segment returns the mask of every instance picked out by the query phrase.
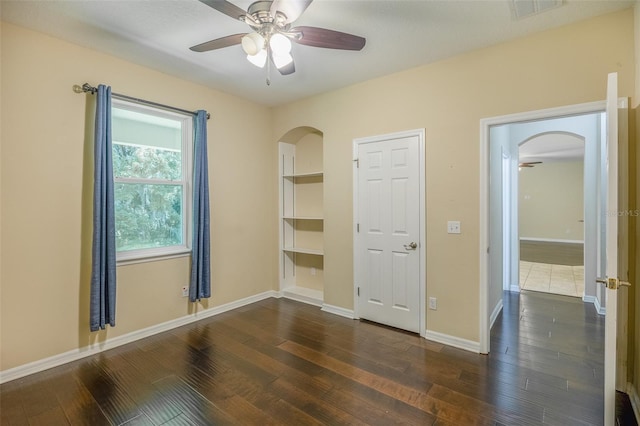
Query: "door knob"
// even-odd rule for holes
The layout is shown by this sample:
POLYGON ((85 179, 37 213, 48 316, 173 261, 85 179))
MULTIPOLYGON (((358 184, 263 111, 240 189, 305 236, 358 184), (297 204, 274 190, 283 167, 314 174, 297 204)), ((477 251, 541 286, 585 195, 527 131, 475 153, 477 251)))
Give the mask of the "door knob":
POLYGON ((417 246, 417 243, 415 242, 411 242, 409 245, 405 244, 404 247, 407 250, 416 250, 417 246))
POLYGON ((602 284, 604 284, 608 289, 612 289, 615 290, 622 286, 625 286, 630 287, 631 285, 629 282, 623 281, 616 278, 596 278, 596 282, 602 284))

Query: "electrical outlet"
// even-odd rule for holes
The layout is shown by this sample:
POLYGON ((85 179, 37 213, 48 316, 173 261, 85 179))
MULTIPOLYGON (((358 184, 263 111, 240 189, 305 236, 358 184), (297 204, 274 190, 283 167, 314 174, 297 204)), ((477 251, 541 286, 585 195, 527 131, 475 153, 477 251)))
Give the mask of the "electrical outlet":
POLYGON ((310 270, 310 274, 313 276, 317 275, 316 274, 316 269, 315 267, 311 267, 310 270))
POLYGON ((460 234, 461 232, 461 226, 460 221, 448 221, 447 224, 447 230, 449 234, 460 234))
POLYGON ((429 297, 429 309, 433 310, 437 310, 437 298, 433 297, 429 297))
POLYGON ((187 286, 183 286, 181 290, 182 290, 182 297, 188 297, 189 295, 189 290, 187 286))

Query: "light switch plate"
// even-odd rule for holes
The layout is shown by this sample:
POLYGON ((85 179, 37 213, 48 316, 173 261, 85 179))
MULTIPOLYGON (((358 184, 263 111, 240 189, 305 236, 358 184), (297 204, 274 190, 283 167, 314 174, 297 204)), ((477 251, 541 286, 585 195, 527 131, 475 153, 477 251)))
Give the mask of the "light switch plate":
POLYGON ((461 226, 460 221, 448 221, 447 224, 448 233, 451 234, 460 234, 461 232, 461 226))

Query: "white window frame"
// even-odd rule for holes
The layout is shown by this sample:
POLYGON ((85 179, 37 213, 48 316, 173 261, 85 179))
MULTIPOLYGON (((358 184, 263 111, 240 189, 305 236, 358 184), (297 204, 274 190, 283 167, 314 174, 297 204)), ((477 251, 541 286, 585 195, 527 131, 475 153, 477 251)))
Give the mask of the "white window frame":
MULTIPOLYGON (((146 105, 118 99, 112 99, 112 108, 124 109, 150 115, 180 121, 182 125, 182 143, 181 147, 182 153, 182 179, 170 182, 183 185, 182 200, 183 224, 182 222, 183 244, 178 245, 131 250, 116 252, 117 265, 147 262, 191 255, 192 210, 193 149, 193 116, 146 105)), ((118 178, 114 177, 114 183, 151 184, 166 183, 166 180, 162 180, 130 178, 118 178)))

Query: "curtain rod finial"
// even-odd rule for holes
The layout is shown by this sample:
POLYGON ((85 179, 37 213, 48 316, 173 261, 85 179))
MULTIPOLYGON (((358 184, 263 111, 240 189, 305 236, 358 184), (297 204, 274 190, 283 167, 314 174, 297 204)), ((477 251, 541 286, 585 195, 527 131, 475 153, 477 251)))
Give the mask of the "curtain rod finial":
POLYGON ((77 84, 72 87, 74 92, 79 94, 80 93, 84 93, 89 92, 93 94, 97 93, 97 88, 93 87, 89 84, 85 82, 82 86, 78 85, 77 84))

